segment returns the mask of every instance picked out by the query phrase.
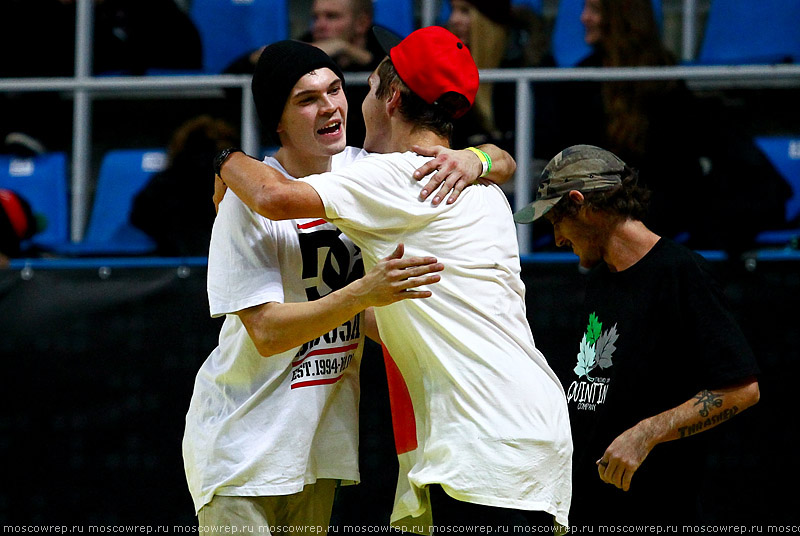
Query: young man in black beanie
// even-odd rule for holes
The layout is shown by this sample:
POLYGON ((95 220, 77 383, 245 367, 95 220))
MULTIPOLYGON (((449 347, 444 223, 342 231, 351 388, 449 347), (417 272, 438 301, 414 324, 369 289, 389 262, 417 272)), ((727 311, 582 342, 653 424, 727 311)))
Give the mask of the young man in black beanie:
MULTIPOLYGON (((383 345, 400 470, 391 524, 422 535, 437 531, 552 531, 554 517, 565 526, 571 497, 571 439, 565 394, 559 380, 535 345, 527 320, 516 233, 510 208, 502 191, 491 183, 465 189, 455 202, 435 206, 419 197, 424 186, 410 177, 432 161, 419 154, 418 146, 448 145, 453 122, 472 106, 479 84, 478 70, 465 44, 441 27, 420 28, 398 43, 375 31, 389 55, 369 77, 370 92, 362 106, 366 127, 365 149, 377 152, 348 166, 293 181, 240 153, 223 154, 221 177, 239 197, 263 216, 279 220, 301 216, 323 218, 337 225, 361 249, 366 267, 374 266, 401 241, 409 254, 435 256, 445 263, 440 280, 425 300, 405 300, 374 309, 383 345)), ((476 155, 490 168, 489 158, 478 149, 476 155)))
MULTIPOLYGON (((261 533, 276 532, 323 533, 327 530, 337 481, 358 483, 358 375, 365 334, 377 339, 373 316, 366 309, 402 300, 428 297, 431 292, 414 288, 437 282, 442 265, 429 256, 405 257, 400 245, 365 275, 360 250, 332 224, 318 218, 270 221, 251 210, 231 191, 220 201, 209 250, 208 290, 212 316, 226 316, 217 347, 199 371, 186 423, 183 450, 187 478, 201 527, 230 526, 261 533)), ((259 165, 289 179, 339 168, 366 155, 365 151, 345 146, 347 104, 340 69, 324 52, 308 44, 285 40, 264 49, 251 85, 260 120, 280 150, 259 165)), ((481 165, 473 152, 460 155, 468 174, 481 165)))

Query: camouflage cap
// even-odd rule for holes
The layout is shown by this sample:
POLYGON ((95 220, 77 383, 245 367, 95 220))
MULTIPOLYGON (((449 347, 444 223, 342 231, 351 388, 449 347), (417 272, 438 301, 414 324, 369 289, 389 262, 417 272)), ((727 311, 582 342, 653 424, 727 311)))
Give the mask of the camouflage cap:
POLYGON ((565 195, 573 190, 585 192, 611 189, 621 184, 626 164, 611 152, 591 145, 575 145, 563 150, 552 159, 543 170, 538 185, 535 199, 531 204, 514 214, 514 220, 518 223, 530 223, 544 215, 565 195))

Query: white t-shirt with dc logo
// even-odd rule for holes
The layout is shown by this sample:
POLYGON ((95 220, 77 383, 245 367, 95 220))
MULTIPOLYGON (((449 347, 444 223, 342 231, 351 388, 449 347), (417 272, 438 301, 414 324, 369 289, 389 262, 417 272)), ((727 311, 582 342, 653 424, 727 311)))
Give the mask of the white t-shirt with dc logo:
MULTIPOLYGON (((360 250, 332 224, 320 219, 271 221, 251 210, 229 189, 219 207, 210 242, 207 285, 211 316, 225 316, 217 346, 199 369, 187 417, 183 445, 184 464, 188 483, 197 512, 216 495, 237 496, 266 496, 294 494, 321 477, 358 482, 358 375, 364 340, 363 312, 323 336, 285 352, 268 357, 259 355, 236 311, 270 302, 307 302, 341 288, 364 273, 360 250)), ((367 154, 361 149, 349 148, 333 158, 332 168, 345 166, 367 154)), ((274 158, 268 157, 264 162, 291 178, 274 158)))

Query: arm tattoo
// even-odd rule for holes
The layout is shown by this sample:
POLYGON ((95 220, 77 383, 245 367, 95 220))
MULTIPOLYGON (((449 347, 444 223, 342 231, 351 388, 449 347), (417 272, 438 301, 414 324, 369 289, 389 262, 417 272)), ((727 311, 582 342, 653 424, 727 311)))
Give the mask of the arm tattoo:
POLYGON ((723 402, 722 399, 722 395, 717 394, 707 390, 704 390, 694 397, 698 401, 693 405, 697 406, 701 404, 703 406, 699 411, 700 416, 707 417, 710 411, 715 407, 721 407, 723 402))
POLYGON ((679 432, 681 438, 696 434, 707 428, 712 427, 720 423, 728 420, 737 414, 740 409, 736 406, 726 409, 720 413, 709 417, 714 408, 720 408, 723 404, 722 395, 706 390, 704 390, 694 397, 696 401, 694 407, 700 406, 699 415, 705 419, 688 426, 680 427, 679 432))

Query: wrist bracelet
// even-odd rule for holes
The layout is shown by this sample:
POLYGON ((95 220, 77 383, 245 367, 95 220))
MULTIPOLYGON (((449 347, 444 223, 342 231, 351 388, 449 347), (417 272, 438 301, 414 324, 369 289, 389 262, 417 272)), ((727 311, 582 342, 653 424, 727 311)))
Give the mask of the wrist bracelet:
POLYGON ((242 150, 236 147, 229 147, 220 151, 214 159, 213 162, 213 169, 216 175, 221 176, 221 168, 224 163, 230 155, 236 152, 243 152, 242 150))
POLYGON ((479 176, 479 178, 485 177, 491 170, 492 166, 492 162, 491 159, 487 153, 475 147, 467 147, 466 149, 476 154, 481 162, 482 166, 482 172, 479 176))

